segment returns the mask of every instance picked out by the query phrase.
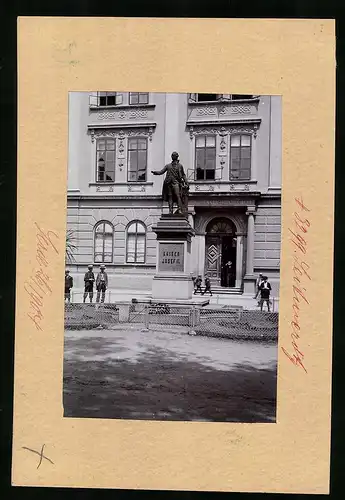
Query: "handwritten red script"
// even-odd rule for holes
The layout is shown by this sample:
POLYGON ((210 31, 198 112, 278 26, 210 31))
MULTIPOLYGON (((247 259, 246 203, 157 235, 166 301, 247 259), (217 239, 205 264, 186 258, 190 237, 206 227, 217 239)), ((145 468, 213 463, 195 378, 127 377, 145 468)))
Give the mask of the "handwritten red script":
POLYGON ((28 316, 35 326, 37 330, 42 330, 41 323, 44 317, 42 312, 44 304, 44 297, 52 294, 52 289, 49 283, 50 279, 48 272, 49 268, 49 255, 52 251, 59 255, 59 252, 54 243, 59 237, 55 232, 50 230, 46 231, 42 230, 39 225, 35 221, 36 237, 36 263, 38 264, 29 277, 24 283, 24 289, 29 298, 29 309, 28 316))
POLYGON ((294 214, 293 229, 289 228, 290 238, 294 252, 292 290, 293 294, 292 307, 292 315, 290 323, 291 331, 291 346, 288 351, 285 347, 282 347, 282 351, 294 365, 303 369, 307 373, 304 360, 304 354, 301 350, 299 343, 301 332, 300 315, 303 308, 309 305, 307 294, 307 283, 312 280, 309 273, 310 267, 307 261, 308 255, 308 247, 307 236, 311 226, 310 219, 310 211, 304 203, 302 197, 294 199, 297 205, 294 214))

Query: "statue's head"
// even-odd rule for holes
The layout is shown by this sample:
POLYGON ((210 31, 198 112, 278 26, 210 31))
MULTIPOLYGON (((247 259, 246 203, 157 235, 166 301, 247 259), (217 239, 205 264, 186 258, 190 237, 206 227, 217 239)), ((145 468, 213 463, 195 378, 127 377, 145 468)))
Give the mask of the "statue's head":
POLYGON ((177 161, 179 157, 178 153, 177 152, 173 152, 171 155, 171 157, 173 161, 177 161))

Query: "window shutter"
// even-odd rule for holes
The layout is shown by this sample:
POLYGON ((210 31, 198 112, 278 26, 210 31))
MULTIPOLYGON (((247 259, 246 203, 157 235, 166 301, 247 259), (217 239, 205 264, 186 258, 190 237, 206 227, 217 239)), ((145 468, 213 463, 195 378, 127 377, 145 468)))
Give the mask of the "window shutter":
POLYGON ((97 107, 98 102, 97 93, 95 94, 91 94, 89 97, 89 105, 92 107, 97 107))

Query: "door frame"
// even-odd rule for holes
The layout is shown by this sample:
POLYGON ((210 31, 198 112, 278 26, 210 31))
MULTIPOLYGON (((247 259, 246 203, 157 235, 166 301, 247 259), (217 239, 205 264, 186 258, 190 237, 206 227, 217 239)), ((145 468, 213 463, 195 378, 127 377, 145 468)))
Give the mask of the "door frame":
POLYGON ((227 288, 235 288, 236 284, 237 254, 237 244, 235 250, 235 261, 234 265, 235 275, 235 282, 232 286, 228 287, 221 285, 222 279, 222 254, 223 238, 231 236, 232 239, 236 238, 236 233, 229 235, 229 233, 206 233, 205 238, 205 251, 204 272, 204 276, 209 275, 211 271, 209 270, 208 265, 208 253, 209 243, 211 239, 217 242, 217 250, 218 254, 217 257, 218 263, 217 267, 218 277, 210 276, 211 285, 218 287, 227 288))

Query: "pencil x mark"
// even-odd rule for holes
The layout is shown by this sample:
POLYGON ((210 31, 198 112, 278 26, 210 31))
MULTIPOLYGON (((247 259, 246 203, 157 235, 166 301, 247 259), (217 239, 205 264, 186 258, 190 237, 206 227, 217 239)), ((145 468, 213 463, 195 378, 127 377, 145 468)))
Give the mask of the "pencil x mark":
POLYGON ((50 462, 52 464, 54 464, 54 462, 43 454, 43 449, 44 451, 45 444, 43 444, 41 450, 41 452, 39 452, 30 448, 23 446, 22 448, 32 452, 40 456, 40 460, 38 465, 37 468, 37 470, 40 466, 42 462, 43 458, 50 462))

